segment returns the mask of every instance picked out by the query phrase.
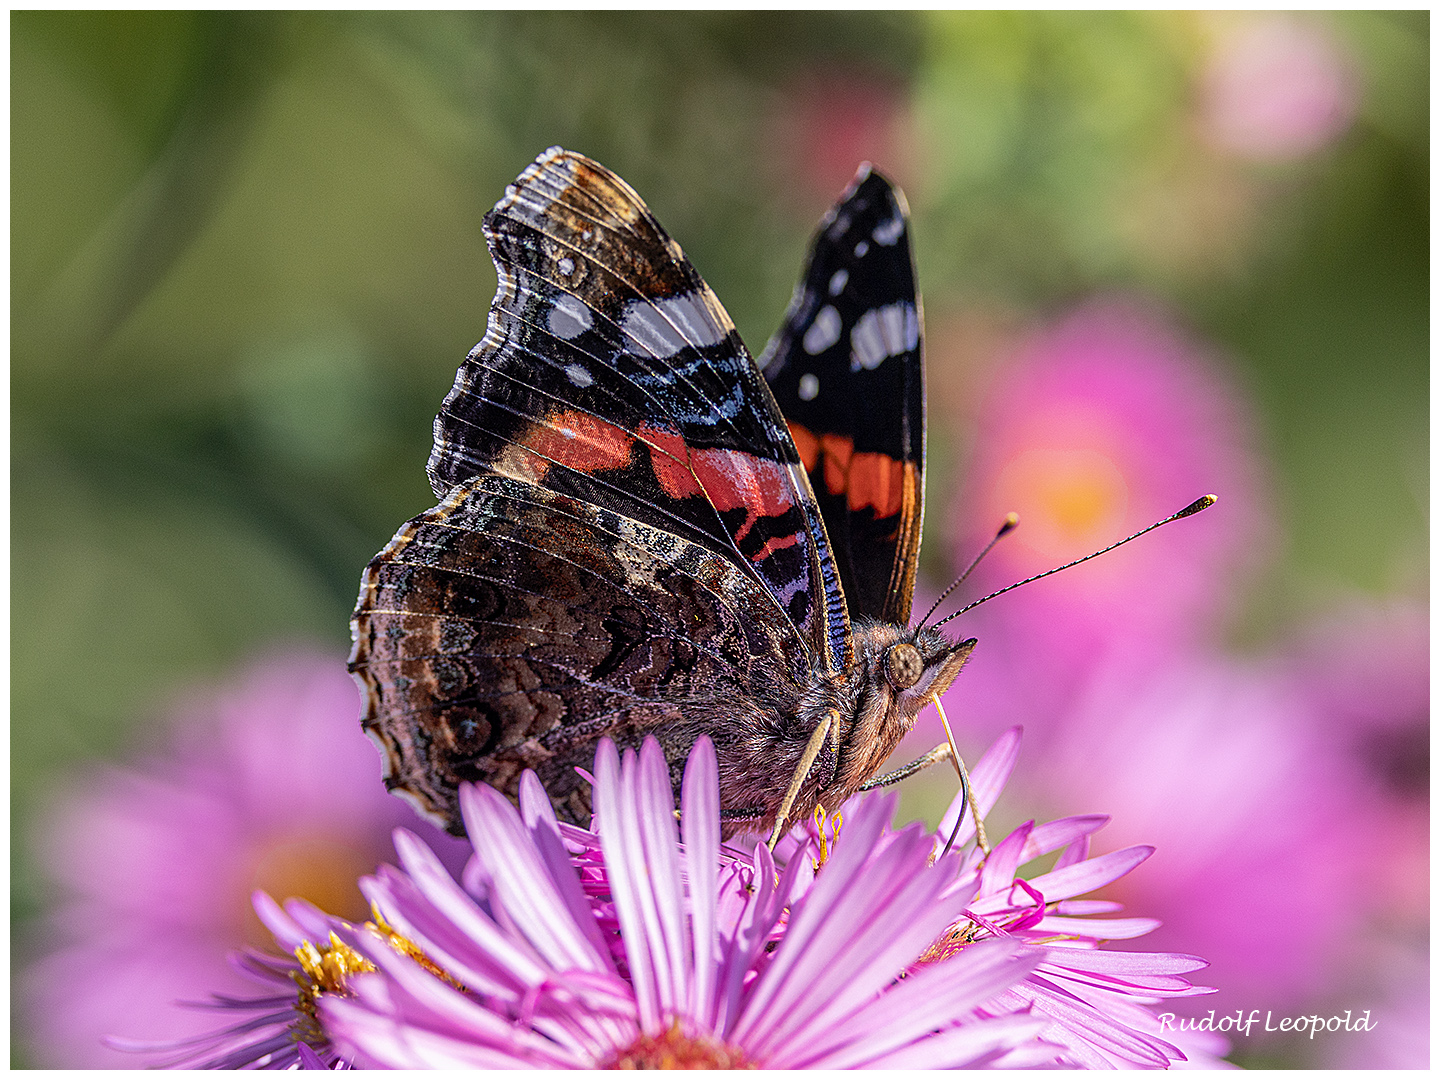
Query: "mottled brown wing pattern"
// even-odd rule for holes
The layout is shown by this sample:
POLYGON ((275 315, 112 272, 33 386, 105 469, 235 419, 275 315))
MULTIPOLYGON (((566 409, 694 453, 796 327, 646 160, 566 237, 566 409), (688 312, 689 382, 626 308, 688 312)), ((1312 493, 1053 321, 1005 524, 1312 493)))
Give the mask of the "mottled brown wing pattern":
POLYGON ((646 733, 659 737, 677 774, 707 714, 745 699, 758 713, 793 700, 810 671, 806 647, 771 595, 727 560, 688 540, 525 481, 486 472, 453 489, 441 505, 406 524, 365 570, 355 620, 351 668, 361 676, 367 695, 364 727, 381 748, 388 786, 459 833, 456 787, 462 781, 485 781, 514 797, 522 769, 535 768, 562 817, 582 823, 588 820, 588 789, 574 771, 592 766, 595 740, 608 735, 621 745, 638 745, 646 733))

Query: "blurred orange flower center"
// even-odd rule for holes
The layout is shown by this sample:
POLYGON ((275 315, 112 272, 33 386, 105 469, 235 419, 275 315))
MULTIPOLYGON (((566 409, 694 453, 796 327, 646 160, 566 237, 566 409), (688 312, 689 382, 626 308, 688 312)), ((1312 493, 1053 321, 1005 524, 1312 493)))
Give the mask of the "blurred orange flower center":
POLYGON ((278 900, 301 897, 325 911, 358 922, 368 913, 368 906, 357 886, 358 878, 375 870, 375 859, 333 836, 303 835, 282 838, 266 846, 258 856, 249 889, 243 898, 247 914, 245 932, 247 942, 261 948, 273 947, 273 939, 250 907, 249 893, 258 888, 278 900))
POLYGON ((1022 523, 1021 537, 1032 547, 1052 558, 1072 557, 1078 548, 1097 546, 1114 538, 1122 528, 1128 503, 1128 488, 1123 476, 1110 457, 1093 449, 1031 448, 1015 456, 1000 473, 995 490, 995 505, 1019 512, 1022 523))

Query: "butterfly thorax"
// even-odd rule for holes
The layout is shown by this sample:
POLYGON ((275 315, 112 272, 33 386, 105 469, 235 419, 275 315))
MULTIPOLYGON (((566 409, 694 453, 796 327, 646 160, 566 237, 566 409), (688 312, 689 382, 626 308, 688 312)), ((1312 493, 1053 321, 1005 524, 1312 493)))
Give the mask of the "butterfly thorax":
POLYGON ((879 620, 860 619, 854 624, 855 660, 846 670, 831 673, 818 663, 792 703, 779 703, 765 736, 720 749, 722 806, 753 821, 772 821, 784 789, 776 781, 799 763, 814 730, 829 716, 838 717, 798 796, 790 820, 804 820, 819 804, 834 810, 876 775, 932 696, 944 692, 958 674, 976 644, 974 639, 954 643, 932 629, 912 629, 879 620))

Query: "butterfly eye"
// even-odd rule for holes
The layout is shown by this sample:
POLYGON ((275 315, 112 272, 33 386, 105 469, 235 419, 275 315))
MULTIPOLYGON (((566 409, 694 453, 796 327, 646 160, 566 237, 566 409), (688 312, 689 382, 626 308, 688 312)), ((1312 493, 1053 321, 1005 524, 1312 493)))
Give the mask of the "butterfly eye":
POLYGON ((888 680, 895 689, 904 690, 913 687, 919 680, 924 670, 924 664, 920 653, 916 647, 907 643, 900 643, 892 646, 886 652, 886 672, 888 680))

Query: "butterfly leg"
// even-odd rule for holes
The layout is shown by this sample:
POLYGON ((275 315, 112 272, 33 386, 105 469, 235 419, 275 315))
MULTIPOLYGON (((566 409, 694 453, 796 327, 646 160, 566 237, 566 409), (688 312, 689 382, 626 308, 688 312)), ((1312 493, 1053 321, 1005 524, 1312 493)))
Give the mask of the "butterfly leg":
POLYGON ((815 728, 790 781, 777 814, 774 826, 767 845, 772 851, 787 826, 789 815, 801 787, 820 752, 832 727, 838 728, 839 714, 834 710, 829 710, 815 728))
POLYGON ((949 743, 942 743, 921 757, 895 771, 871 779, 860 786, 857 791, 865 791, 897 783, 932 765, 947 759, 951 756, 949 743))

